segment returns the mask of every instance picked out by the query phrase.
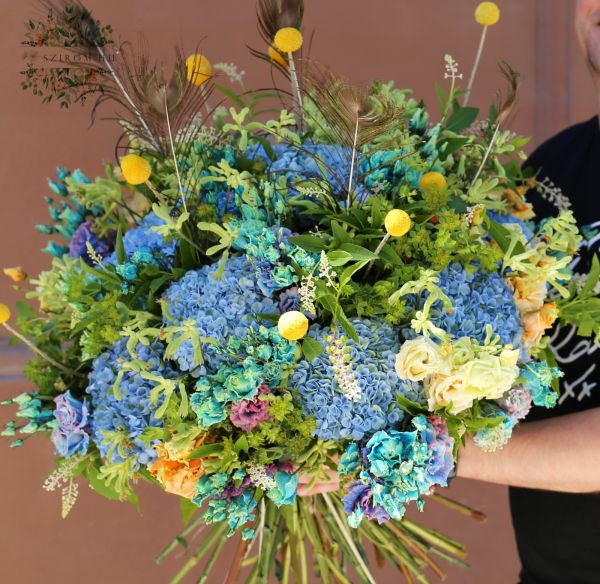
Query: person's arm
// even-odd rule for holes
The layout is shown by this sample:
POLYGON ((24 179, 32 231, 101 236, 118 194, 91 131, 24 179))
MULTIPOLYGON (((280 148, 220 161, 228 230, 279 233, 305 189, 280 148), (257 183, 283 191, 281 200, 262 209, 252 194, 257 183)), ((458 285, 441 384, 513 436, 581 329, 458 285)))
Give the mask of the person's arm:
POLYGON ((513 486, 576 493, 600 492, 600 407, 585 411, 540 421, 526 423, 517 427, 508 443, 502 449, 492 453, 483 452, 469 438, 465 447, 460 449, 457 476, 465 478, 513 486))

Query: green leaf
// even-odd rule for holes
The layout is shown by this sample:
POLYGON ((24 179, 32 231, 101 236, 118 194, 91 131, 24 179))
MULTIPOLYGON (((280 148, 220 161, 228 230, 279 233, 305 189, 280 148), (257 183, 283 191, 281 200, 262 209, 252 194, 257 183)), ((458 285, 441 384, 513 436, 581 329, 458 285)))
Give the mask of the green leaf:
POLYGON ((288 238, 288 240, 292 243, 300 247, 309 252, 319 252, 325 249, 326 245, 323 239, 315 236, 309 235, 299 235, 288 238))
POLYGON ((239 109, 243 109, 245 107, 245 103, 243 101, 235 92, 228 88, 219 84, 215 84, 215 89, 219 91, 229 98, 232 103, 236 105, 239 109))
POLYGON ((187 524, 198 509, 198 507, 189 499, 182 497, 181 496, 179 500, 180 506, 180 514, 183 525, 187 524))
POLYGON ((350 243, 346 243, 340 247, 341 250, 347 252, 351 254, 352 259, 359 260, 372 260, 377 258, 377 255, 368 249, 358 245, 350 243))
POLYGON ((385 261, 394 265, 404 265, 404 263, 400 257, 394 249, 387 243, 381 250, 379 255, 381 259, 385 261))
POLYGON ((359 343, 359 339, 354 327, 345 314, 342 308, 338 306, 335 315, 336 319, 339 323, 348 336, 357 343, 359 343))
POLYGON ((597 255, 595 254, 593 259, 592 264, 584 285, 580 293, 580 296, 586 296, 592 294, 600 278, 600 262, 597 255))
POLYGON ((117 232, 115 247, 116 254, 117 256, 117 260, 119 264, 123 264, 127 261, 127 257, 126 252, 124 245, 122 229, 121 225, 119 225, 117 232))
POLYGON ((216 456, 220 456, 224 451, 224 445, 221 443, 217 443, 213 444, 209 444, 203 445, 195 449, 189 454, 188 458, 189 460, 216 456))
MULTIPOLYGON (((501 224, 488 218, 486 219, 487 225, 487 231, 498 244, 502 251, 506 253, 509 249, 513 236, 513 232, 512 232, 501 224)), ((525 248, 519 240, 514 247, 513 254, 521 254, 525 252, 525 248)))
POLYGON ((332 221, 331 226, 335 244, 338 246, 351 241, 352 237, 337 221, 332 221))
POLYGON ((416 416, 428 412, 426 407, 411 400, 398 393, 396 395, 396 400, 400 408, 412 416, 416 416))
POLYGON ((458 134, 469 128, 476 119, 479 113, 479 109, 474 107, 458 107, 458 109, 454 109, 452 114, 448 120, 445 129, 458 134))
POLYGON ((240 452, 248 452, 249 448, 248 440, 246 436, 242 434, 236 441, 234 445, 234 450, 239 453, 240 452))
POLYGON ((352 260, 352 255, 346 251, 338 250, 333 250, 328 253, 327 256, 331 265, 335 267, 342 266, 352 260))
POLYGON ((311 337, 305 337, 302 343, 302 350, 303 354, 307 361, 311 361, 317 357, 322 353, 323 349, 322 345, 316 340, 311 337))
POLYGON ((342 273, 339 278, 340 283, 340 287, 348 283, 354 274, 365 266, 367 265, 368 261, 364 260, 356 263, 346 268, 342 273))

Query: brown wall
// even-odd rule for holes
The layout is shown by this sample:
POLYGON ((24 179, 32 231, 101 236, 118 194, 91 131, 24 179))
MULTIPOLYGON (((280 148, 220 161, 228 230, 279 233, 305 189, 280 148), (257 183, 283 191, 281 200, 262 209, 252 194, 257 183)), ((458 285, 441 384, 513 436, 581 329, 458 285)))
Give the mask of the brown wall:
MULTIPOLYGON (((142 488, 142 517, 125 504, 111 503, 84 489, 68 521, 60 521, 58 495, 44 492, 40 483, 53 467, 50 444, 36 438, 22 449, 10 450, 1 444, 0 505, 0 582, 32 584, 37 582, 102 584, 165 583, 175 564, 155 567, 152 560, 159 548, 178 528, 177 500, 160 492, 142 488)), ((111 160, 116 133, 114 127, 104 122, 88 130, 88 112, 77 108, 67 112, 42 104, 19 89, 22 23, 32 12, 34 4, 20 0, 0 0, 0 21, 4 24, 0 42, 0 135, 3 139, 0 160, 1 192, 0 267, 21 264, 32 274, 48 265, 48 258, 38 252, 45 242, 32 226, 45 220, 45 181, 57 164, 80 167, 91 176, 101 172, 103 160, 111 160)), ((307 28, 316 30, 312 54, 354 80, 395 79, 400 87, 411 87, 436 110, 433 83, 442 79, 444 53, 453 54, 467 78, 481 31, 472 18, 475 0, 307 0, 307 28)), ((503 19, 489 32, 487 49, 471 103, 486 106, 502 83, 495 62, 505 60, 522 73, 523 81, 519 107, 513 123, 515 131, 534 135, 533 144, 571 123, 591 117, 595 107, 592 88, 572 37, 571 0, 499 0, 503 19)), ((142 31, 158 56, 180 40, 190 51, 204 35, 203 50, 213 62, 233 62, 246 71, 247 86, 267 86, 270 80, 264 66, 247 55, 245 44, 258 44, 253 0, 89 0, 88 4, 100 19, 111 23, 124 39, 142 31)), ((515 583, 518 565, 504 488, 457 481, 449 494, 489 514, 489 522, 482 526, 429 502, 425 522, 462 539, 470 547, 472 572, 451 569, 448 583, 515 583)), ((23 357, 22 352, 4 349, 0 351, 0 400, 18 393, 24 384, 12 380, 23 357)), ((5 280, 0 282, 0 297, 11 304, 17 297, 5 280)), ((378 582, 400 581, 391 571, 378 574, 378 582)))

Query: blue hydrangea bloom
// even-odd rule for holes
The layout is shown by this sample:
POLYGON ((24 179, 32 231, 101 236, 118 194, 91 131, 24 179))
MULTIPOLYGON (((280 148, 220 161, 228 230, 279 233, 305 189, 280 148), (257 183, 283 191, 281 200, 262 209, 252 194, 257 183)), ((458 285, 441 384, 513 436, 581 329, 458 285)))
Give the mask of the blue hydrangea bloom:
POLYGON ((451 300, 453 307, 451 314, 441 309, 431 320, 456 339, 466 336, 476 339, 481 345, 486 337, 486 325, 491 325, 494 334, 498 335, 503 344, 512 344, 516 347, 520 347, 522 334, 519 313, 514 301, 513 292, 498 273, 487 273, 480 269, 467 270, 455 262, 440 272, 438 285, 451 300))
MULTIPOLYGON (((161 398, 155 403, 150 402, 150 395, 155 384, 151 381, 144 379, 139 373, 123 368, 123 364, 133 359, 126 347, 126 339, 121 339, 110 348, 95 359, 89 377, 89 385, 86 391, 90 394, 93 411, 91 423, 91 435, 103 458, 108 457, 108 462, 119 462, 134 455, 138 464, 145 465, 153 461, 156 455, 153 446, 156 442, 144 442, 140 437, 147 427, 162 427, 163 422, 153 415, 162 402, 161 398), (119 448, 113 449, 105 439, 104 432, 122 432, 125 438, 119 448), (115 397, 113 388, 118 375, 122 370, 122 377, 119 384, 120 400, 115 397)), ((175 378, 175 371, 162 360, 163 348, 160 343, 156 342, 148 348, 138 343, 136 350, 137 358, 147 366, 150 373, 168 378, 175 378)))
MULTIPOLYGON (((173 265, 177 244, 175 240, 168 242, 158 233, 151 228, 164 225, 164 221, 158 217, 155 213, 151 212, 145 216, 139 225, 126 232, 123 237, 123 243, 127 257, 130 258, 137 252, 142 252, 145 254, 150 254, 162 267, 169 268, 173 265)), ((115 251, 106 259, 107 263, 113 264, 117 264, 117 257, 115 251)))
POLYGON ((55 446, 57 454, 63 457, 68 457, 78 454, 86 454, 89 442, 88 426, 89 420, 89 411, 85 400, 82 402, 73 397, 71 393, 68 391, 57 396, 54 400, 56 407, 54 411, 54 417, 57 423, 57 427, 52 432, 51 439, 55 446))
MULTIPOLYGON (((199 336, 213 338, 220 346, 225 346, 230 337, 243 338, 256 320, 256 315, 263 313, 278 313, 277 305, 273 300, 264 297, 258 287, 253 268, 242 255, 228 259, 220 279, 214 278, 220 264, 216 263, 187 273, 181 280, 172 284, 165 293, 169 318, 167 324, 181 325, 184 321, 193 320, 199 336)), ((181 371, 194 371, 194 354, 192 343, 186 339, 175 353, 175 358, 181 371)), ((212 345, 207 344, 203 346, 204 370, 195 371, 199 375, 204 372, 215 373, 223 359, 223 355, 212 345)))
MULTIPOLYGON (((394 369, 395 358, 400 346, 397 334, 393 327, 380 320, 353 319, 352 323, 356 330, 359 340, 358 344, 351 340, 346 341, 351 358, 352 370, 361 389, 361 398, 353 402, 343 394, 336 381, 332 364, 325 350, 310 363, 304 359, 299 362, 290 383, 297 388, 306 414, 315 417, 317 426, 316 435, 323 439, 348 439, 359 440, 380 430, 392 427, 403 419, 403 413, 395 401, 397 392, 415 401, 422 401, 422 396, 419 387, 413 383, 400 380, 394 369)), ((312 326, 309 334, 325 348, 326 338, 331 333, 331 329, 312 326)), ((338 335, 343 335, 342 331, 338 329, 338 335)))

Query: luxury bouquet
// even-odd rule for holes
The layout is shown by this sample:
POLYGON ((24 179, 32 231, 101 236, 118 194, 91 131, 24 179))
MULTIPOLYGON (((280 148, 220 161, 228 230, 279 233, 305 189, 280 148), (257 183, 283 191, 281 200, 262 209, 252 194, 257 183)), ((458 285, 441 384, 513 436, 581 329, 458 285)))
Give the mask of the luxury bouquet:
MULTIPOLYGON (((18 447, 33 433, 49 434, 57 450, 57 468, 44 487, 62 490, 64 517, 75 503, 80 478, 106 498, 136 502, 134 484, 142 479, 180 497, 187 527, 159 557, 170 553, 205 523, 213 526, 172 582, 180 582, 197 564, 204 564, 198 581, 206 581, 228 537, 239 538, 227 581, 266 582, 274 574, 281 582, 306 582, 309 562, 322 582, 375 581, 366 551, 372 544, 378 559, 396 565, 408 581, 425 581, 424 568, 443 574, 433 555, 463 564, 463 546, 404 517, 409 504, 421 510, 428 497, 462 509, 434 492, 447 484, 467 434, 484 450, 500 449, 533 404, 549 408, 556 402, 558 370, 543 336, 558 316, 587 335, 600 333, 595 290, 600 268, 596 261, 586 282, 570 283, 569 265, 581 239, 566 201, 550 184, 520 172, 525 140, 503 128, 515 99, 517 76, 507 65, 501 68, 509 81, 509 93, 478 122, 479 110, 464 105, 470 90, 460 91, 458 65, 446 55, 446 87, 438 86, 441 116, 431 116, 423 104, 387 82, 358 88, 302 55, 302 0, 258 0, 258 20, 268 52, 253 51, 290 82, 291 91, 235 91, 241 76, 232 64, 213 65, 199 52, 185 59, 179 51, 170 70, 111 38, 113 34, 78 3, 46 4, 47 14, 27 24, 27 45, 59 47, 85 57, 80 68, 39 69, 31 59, 22 86, 64 107, 87 98, 114 104, 123 134, 105 177, 91 181, 79 170, 59 169, 48 200, 52 222, 37 229, 53 237, 45 250, 53 256, 51 268, 30 280, 20 267, 5 270, 33 303, 19 302, 13 327, 8 307, 0 305, 0 320, 12 335, 35 353, 24 372, 36 389, 4 403, 17 405, 17 418, 1 431, 18 447), (557 203, 557 215, 536 224, 524 194, 530 188, 557 203), (274 99, 291 105, 273 110, 274 99)), ((486 1, 476 11, 484 32, 498 20, 498 7, 486 1)))

